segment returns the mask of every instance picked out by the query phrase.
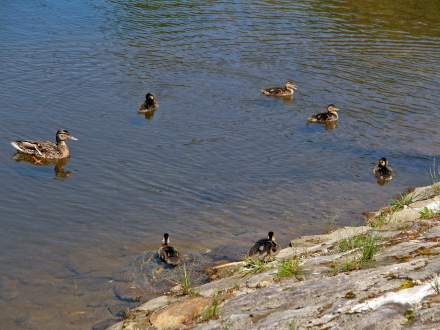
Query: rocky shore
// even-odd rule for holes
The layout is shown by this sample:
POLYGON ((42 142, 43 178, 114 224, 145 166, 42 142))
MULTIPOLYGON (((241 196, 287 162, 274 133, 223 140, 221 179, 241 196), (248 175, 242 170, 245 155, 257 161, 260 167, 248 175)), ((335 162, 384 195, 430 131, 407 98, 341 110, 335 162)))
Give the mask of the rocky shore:
POLYGON ((291 242, 291 246, 280 251, 274 260, 266 264, 250 260, 214 267, 211 272, 212 282, 196 287, 188 287, 183 283, 168 294, 151 300, 128 312, 124 319, 108 330, 149 329, 320 329, 439 329, 440 320, 440 183, 432 186, 417 188, 403 194, 384 208, 366 215, 366 226, 341 228, 328 234, 302 237, 291 242))

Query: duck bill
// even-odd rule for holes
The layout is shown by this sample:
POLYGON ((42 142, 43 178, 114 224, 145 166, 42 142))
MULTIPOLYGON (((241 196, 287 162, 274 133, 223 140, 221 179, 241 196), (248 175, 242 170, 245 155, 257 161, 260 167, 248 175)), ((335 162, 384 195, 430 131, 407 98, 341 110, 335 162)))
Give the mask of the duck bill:
POLYGON ((78 141, 78 138, 71 136, 69 137, 71 140, 78 141))

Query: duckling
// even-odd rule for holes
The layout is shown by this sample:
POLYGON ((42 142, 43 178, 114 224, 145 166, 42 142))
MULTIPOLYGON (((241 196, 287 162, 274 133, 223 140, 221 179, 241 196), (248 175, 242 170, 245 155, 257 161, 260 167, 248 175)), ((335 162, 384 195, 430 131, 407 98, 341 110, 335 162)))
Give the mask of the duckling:
POLYGON ((337 111, 340 110, 333 104, 331 104, 327 106, 327 112, 325 113, 321 113, 311 116, 308 120, 313 123, 325 123, 334 122, 338 120, 338 115, 337 111))
POLYGON ((257 257, 257 258, 265 260, 266 258, 270 257, 276 253, 278 249, 278 246, 275 240, 274 232, 270 231, 269 233, 268 231, 268 236, 269 237, 258 240, 249 251, 249 254, 248 252, 249 257, 257 257))
POLYGON ((154 95, 150 93, 147 93, 145 97, 145 99, 144 103, 141 104, 138 111, 139 113, 150 114, 154 112, 159 107, 159 103, 157 101, 154 95))
POLYGON ((285 86, 283 87, 274 87, 262 89, 261 92, 263 95, 270 96, 285 97, 292 96, 297 89, 297 87, 292 81, 288 80, 285 84, 285 86))
POLYGON ((162 244, 158 251, 158 253, 160 260, 171 266, 177 266, 181 261, 180 255, 178 251, 173 247, 169 245, 170 241, 168 233, 164 233, 162 241, 162 244))
POLYGON ((386 181, 390 181, 393 177, 394 172, 392 168, 389 165, 389 164, 388 160, 384 157, 380 159, 379 160, 376 166, 374 167, 373 172, 379 183, 383 183, 386 181))
POLYGON ((65 129, 57 130, 56 137, 56 143, 48 141, 34 141, 24 140, 14 141, 10 143, 17 151, 19 153, 30 155, 35 159, 47 159, 54 160, 68 158, 70 155, 70 151, 65 141, 69 139, 77 141, 78 139, 74 137, 65 129))

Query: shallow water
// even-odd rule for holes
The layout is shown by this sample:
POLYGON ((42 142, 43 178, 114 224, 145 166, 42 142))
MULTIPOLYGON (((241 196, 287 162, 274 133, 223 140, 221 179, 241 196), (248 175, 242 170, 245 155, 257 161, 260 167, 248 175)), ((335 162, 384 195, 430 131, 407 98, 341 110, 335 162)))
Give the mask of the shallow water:
POLYGON ((0 321, 8 329, 88 329, 118 315, 115 311, 128 305, 115 296, 115 275, 133 267, 144 251, 155 251, 164 231, 170 232, 174 243, 187 255, 217 248, 219 255, 241 254, 253 241, 273 229, 282 245, 298 235, 324 232, 333 226, 362 224, 361 212, 380 206, 409 186, 430 184, 429 168, 440 149, 438 98, 440 91, 440 4, 436 1, 362 1, 301 1, 217 2, 139 1, 5 1, 0 12, 0 119, 0 183, 0 321), (70 143, 72 157, 63 170, 70 174, 59 176, 53 166, 38 166, 13 160, 13 151, 7 141, 20 138, 53 139, 57 128, 68 128, 80 141, 70 143), (305 123, 310 114, 323 110, 329 102, 341 108, 339 125, 333 130, 305 123), (292 78, 300 88, 293 102, 259 96, 259 89, 280 83, 292 78), (394 181, 386 186, 378 186, 370 173, 375 161, 385 155, 398 173, 394 181), (135 113, 147 90, 157 94, 161 107, 150 120, 135 113))

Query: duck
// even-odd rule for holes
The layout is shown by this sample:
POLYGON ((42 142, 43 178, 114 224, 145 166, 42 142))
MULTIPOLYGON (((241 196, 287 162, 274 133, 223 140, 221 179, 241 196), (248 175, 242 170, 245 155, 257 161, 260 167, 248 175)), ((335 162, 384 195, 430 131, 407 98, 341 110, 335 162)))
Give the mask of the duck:
POLYGON ((290 80, 287 80, 284 87, 274 87, 262 89, 261 92, 264 95, 269 96, 286 97, 293 96, 294 92, 297 90, 297 86, 290 80))
POLYGON ((150 93, 147 93, 145 96, 145 100, 140 106, 138 110, 139 113, 150 114, 154 112, 159 106, 159 104, 154 95, 150 93))
POLYGON ((322 113, 316 114, 312 116, 308 119, 309 122, 316 123, 328 123, 337 121, 339 117, 337 111, 339 111, 339 109, 333 104, 329 104, 327 107, 327 111, 326 113, 322 113))
POLYGON ((173 246, 169 245, 170 241, 168 233, 164 233, 161 246, 158 250, 158 254, 161 261, 169 265, 173 266, 177 266, 181 261, 180 254, 173 246))
POLYGON ((374 167, 373 172, 374 175, 377 179, 379 183, 387 181, 390 181, 393 177, 394 172, 392 168, 389 165, 389 164, 388 160, 384 157, 383 157, 378 160, 378 164, 374 167))
POLYGON ((12 147, 19 153, 29 155, 34 159, 54 160, 63 159, 70 157, 70 151, 66 141, 70 139, 75 141, 79 140, 70 134, 69 130, 61 129, 56 132, 56 143, 49 141, 42 141, 20 140, 15 141, 11 142, 12 147))
POLYGON ((278 250, 278 246, 275 240, 275 236, 273 231, 269 231, 268 234, 267 238, 264 238, 259 240, 253 245, 249 251, 248 256, 251 257, 256 257, 264 260, 276 254, 278 250))

